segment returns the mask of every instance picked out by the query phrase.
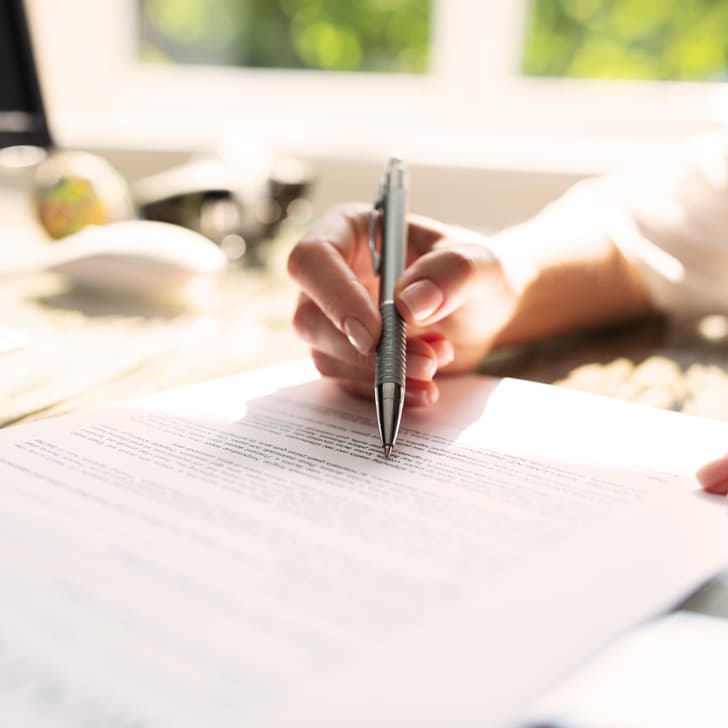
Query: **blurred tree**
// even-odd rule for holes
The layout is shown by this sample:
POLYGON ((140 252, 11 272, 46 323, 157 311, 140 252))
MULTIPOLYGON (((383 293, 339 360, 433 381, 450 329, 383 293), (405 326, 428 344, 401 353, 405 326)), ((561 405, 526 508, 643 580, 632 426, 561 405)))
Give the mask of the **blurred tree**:
POLYGON ((355 3, 336 0, 159 0, 138 0, 139 20, 139 58, 144 62, 279 68, 382 72, 425 73, 429 63, 432 0, 359 0, 355 3))
POLYGON ((728 68, 728 0, 530 0, 521 71, 529 76, 697 81, 725 80, 728 68))

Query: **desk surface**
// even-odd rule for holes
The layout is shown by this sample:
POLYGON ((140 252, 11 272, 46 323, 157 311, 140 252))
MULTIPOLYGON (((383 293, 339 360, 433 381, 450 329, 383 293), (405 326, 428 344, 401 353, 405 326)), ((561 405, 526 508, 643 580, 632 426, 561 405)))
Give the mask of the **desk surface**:
MULTIPOLYGON (((29 336, 25 348, 0 355, 0 426, 94 406, 307 355, 307 348, 293 334, 290 322, 297 292, 285 274, 285 259, 298 231, 293 230, 268 246, 266 268, 236 267, 224 274, 217 292, 196 310, 166 302, 144 303, 68 289, 61 278, 45 274, 2 274, 31 263, 46 243, 30 215, 24 190, 16 182, 0 179, 0 325, 18 327, 29 336)), ((532 346, 496 353, 483 364, 483 373, 521 377, 699 415, 728 419, 728 321, 721 319, 677 325, 656 318, 597 332, 562 337, 532 346)), ((687 607, 728 617, 728 574, 691 599, 687 607)))
MULTIPOLYGON (((296 232, 269 245, 266 268, 233 268, 222 278, 219 291, 198 309, 186 309, 168 302, 147 303, 100 296, 68 289, 61 278, 43 274, 9 275, 1 273, 32 260, 45 243, 29 216, 23 194, 17 189, 4 189, 0 179, 0 324, 19 328, 29 335, 26 347, 18 351, 0 355, 0 427, 119 400, 306 355, 308 348, 293 335, 290 321, 297 293, 285 273, 285 261, 296 232)), ((706 329, 692 322, 679 326, 656 318, 594 333, 567 336, 528 347, 495 353, 482 365, 483 373, 526 378, 695 414, 728 419, 728 323, 717 319, 706 329)), ((692 596, 681 608, 728 618, 728 571, 692 596)))
POLYGON ((199 309, 191 310, 167 303, 145 304, 117 298, 101 298, 89 292, 68 290, 60 279, 49 275, 28 276, 5 285, 0 293, 1 324, 18 328, 28 338, 24 348, 0 355, 0 425, 5 425, 101 404, 199 380, 230 374, 290 358, 306 356, 307 349, 292 335, 290 323, 295 295, 278 270, 236 270, 225 273, 218 289, 199 309))
POLYGON ((71 289, 60 276, 29 272, 50 245, 31 216, 23 189, 6 184, 0 184, 0 326, 14 327, 24 333, 28 341, 22 349, 0 355, 0 426, 94 406, 208 378, 217 377, 307 354, 307 348, 293 336, 290 324, 296 293, 285 274, 285 259, 297 231, 292 230, 266 246, 267 267, 232 266, 221 278, 217 287, 191 307, 171 300, 142 301, 71 289))

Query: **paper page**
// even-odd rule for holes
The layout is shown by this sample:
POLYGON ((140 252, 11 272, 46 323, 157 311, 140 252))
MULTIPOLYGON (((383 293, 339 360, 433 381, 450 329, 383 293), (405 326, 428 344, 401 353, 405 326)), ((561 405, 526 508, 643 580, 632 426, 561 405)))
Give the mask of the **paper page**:
POLYGON ((628 625, 675 602, 724 563, 724 513, 687 488, 686 469, 728 440, 727 426, 525 382, 465 378, 444 382, 440 405, 427 412, 407 411, 394 459, 382 459, 371 403, 350 398, 304 365, 279 367, 165 394, 119 408, 40 422, 0 433, 0 585, 0 712, 12 726, 188 726, 495 725, 522 706, 524 701, 628 625))
POLYGON ((566 728, 724 728, 728 725, 728 705, 725 698, 728 669, 728 620, 686 612, 675 612, 630 631, 603 650, 580 671, 541 699, 532 711, 533 718, 529 725, 556 725, 566 728))

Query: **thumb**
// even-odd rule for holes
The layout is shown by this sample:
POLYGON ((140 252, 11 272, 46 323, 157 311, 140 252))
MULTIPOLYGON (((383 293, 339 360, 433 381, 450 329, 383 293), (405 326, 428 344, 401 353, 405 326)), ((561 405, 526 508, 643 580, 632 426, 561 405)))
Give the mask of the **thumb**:
POLYGON ((500 269, 500 263, 486 245, 472 243, 464 243, 435 249, 419 258, 403 273, 395 289, 395 304, 409 324, 426 325, 444 319, 477 295, 476 290, 481 287, 486 277, 493 277, 494 271, 500 269))

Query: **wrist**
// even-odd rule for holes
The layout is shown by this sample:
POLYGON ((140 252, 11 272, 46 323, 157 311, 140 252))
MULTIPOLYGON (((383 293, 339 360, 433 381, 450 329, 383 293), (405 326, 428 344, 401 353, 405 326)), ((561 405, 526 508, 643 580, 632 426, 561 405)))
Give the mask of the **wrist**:
POLYGON ((591 328, 619 320, 647 314, 652 308, 636 269, 609 238, 603 207, 588 183, 582 183, 529 221, 499 233, 489 241, 489 246, 502 267, 504 277, 517 301, 512 318, 505 324, 495 342, 495 346, 527 342, 570 331, 591 328))

